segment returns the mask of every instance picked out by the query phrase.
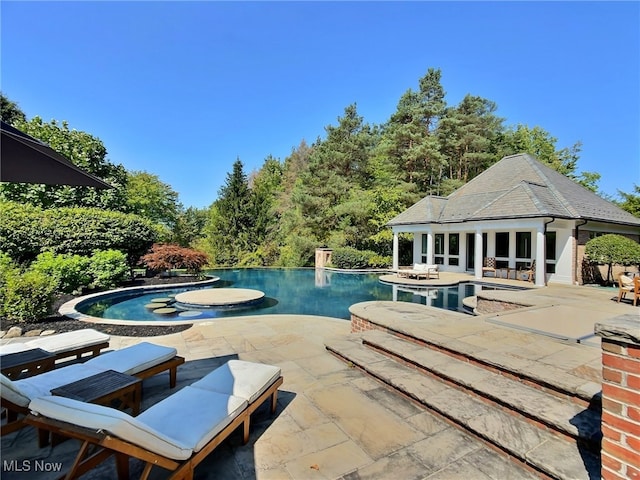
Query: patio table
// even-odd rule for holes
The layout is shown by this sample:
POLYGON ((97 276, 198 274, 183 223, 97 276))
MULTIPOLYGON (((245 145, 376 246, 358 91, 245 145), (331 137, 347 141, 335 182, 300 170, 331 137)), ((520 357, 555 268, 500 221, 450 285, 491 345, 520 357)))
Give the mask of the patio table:
POLYGON ((131 408, 133 416, 138 415, 140 408, 142 379, 112 370, 108 370, 103 372, 51 390, 51 394, 79 400, 84 402, 93 403, 109 406, 114 401, 119 402, 119 408, 125 409, 131 408))
POLYGON ((0 356, 0 372, 12 380, 18 379, 24 372, 28 375, 34 375, 54 369, 55 363, 56 355, 38 348, 5 354, 0 356))

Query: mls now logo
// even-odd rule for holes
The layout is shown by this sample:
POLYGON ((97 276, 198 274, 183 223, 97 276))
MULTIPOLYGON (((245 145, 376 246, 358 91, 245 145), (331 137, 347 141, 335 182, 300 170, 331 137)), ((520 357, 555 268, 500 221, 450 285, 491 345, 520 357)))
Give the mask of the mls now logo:
POLYGON ((58 472, 62 470, 62 462, 55 462, 40 460, 3 460, 2 464, 3 470, 7 472, 58 472))

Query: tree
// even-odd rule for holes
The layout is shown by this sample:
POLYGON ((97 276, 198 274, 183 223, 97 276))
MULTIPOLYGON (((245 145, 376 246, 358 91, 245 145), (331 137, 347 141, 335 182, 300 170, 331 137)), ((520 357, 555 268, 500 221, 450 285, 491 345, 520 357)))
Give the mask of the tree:
POLYGON ((466 95, 459 105, 446 110, 441 121, 438 133, 441 140, 442 151, 448 163, 448 179, 461 181, 465 183, 476 176, 494 163, 499 159, 492 147, 495 140, 503 129, 503 119, 495 115, 498 106, 493 102, 478 96, 466 95))
POLYGON ((640 217, 640 185, 634 184, 634 189, 632 193, 626 193, 619 190, 618 191, 619 196, 622 197, 622 201, 615 202, 619 207, 637 217, 640 217))
POLYGON ((170 271, 174 269, 186 269, 191 273, 199 273, 208 261, 207 255, 203 252, 173 244, 154 244, 148 253, 141 257, 141 262, 148 268, 155 271, 170 271))
POLYGON ((511 128, 506 131, 498 142, 498 149, 500 157, 520 153, 528 153, 534 156, 539 160, 560 173, 567 176, 591 191, 596 192, 600 174, 593 172, 587 172, 577 173, 577 165, 582 145, 579 141, 570 146, 560 149, 556 147, 557 139, 544 129, 538 126, 531 128, 526 125, 518 124, 515 129, 511 128))
POLYGON ((178 198, 178 193, 173 190, 168 184, 162 182, 158 176, 144 171, 133 171, 128 173, 126 185, 126 201, 127 211, 148 219, 165 227, 170 230, 174 229, 181 208, 178 198))
POLYGON ((106 159, 107 150, 100 140, 87 133, 70 129, 66 122, 59 123, 53 119, 50 123, 44 123, 41 118, 35 117, 27 122, 17 122, 16 127, 28 134, 48 144, 56 151, 65 156, 76 165, 115 187, 111 189, 99 189, 83 186, 41 185, 18 183, 0 183, 0 199, 26 203, 46 208, 80 206, 125 211, 124 186, 126 182, 126 171, 122 165, 115 165, 106 159))
POLYGON ((7 98, 4 94, 0 93, 0 114, 2 121, 3 121, 11 125, 14 125, 18 123, 22 123, 26 122, 26 116, 16 103, 7 98))
POLYGON ((207 228, 207 242, 216 264, 221 265, 235 265, 251 243, 251 235, 256 220, 252 217, 253 205, 251 193, 241 160, 237 159, 234 163, 232 172, 227 175, 226 182, 219 191, 219 197, 214 204, 207 228))
POLYGON ((194 243, 205 236, 204 229, 207 219, 207 210, 190 207, 185 210, 179 212, 175 223, 171 237, 171 242, 179 245, 183 247, 193 246, 194 243))
POLYGON ((280 223, 280 215, 275 206, 282 189, 283 177, 283 166, 280 161, 268 155, 259 171, 251 175, 249 182, 252 200, 254 222, 249 255, 240 261, 244 265, 257 265, 262 266, 271 264, 277 259, 277 230, 280 223))
POLYGON ((396 111, 392 116, 385 127, 381 143, 381 147, 388 157, 392 158, 397 167, 400 171, 404 172, 404 180, 410 183, 416 183, 422 192, 431 192, 441 178, 444 162, 436 132, 440 120, 446 108, 445 93, 441 83, 441 73, 439 69, 430 68, 426 74, 419 81, 419 89, 416 93, 410 89, 400 98, 396 111))
MULTIPOLYGON (((349 228, 350 220, 357 213, 348 206, 359 207, 350 200, 359 197, 358 192, 366 188, 372 182, 368 163, 375 139, 370 127, 363 122, 363 118, 359 116, 355 104, 345 108, 344 116, 338 118, 338 126, 326 126, 327 137, 324 141, 319 140, 314 144, 307 169, 302 173, 295 185, 292 195, 292 200, 295 218, 305 224, 305 235, 314 243, 327 245, 333 233, 340 229, 349 228)), ((290 230, 299 230, 298 225, 289 223, 290 230)))
POLYGON ((640 265, 640 244, 624 236, 615 234, 608 234, 596 237, 588 241, 585 246, 585 256, 593 263, 608 266, 606 282, 610 283, 612 279, 612 269, 613 265, 640 265))

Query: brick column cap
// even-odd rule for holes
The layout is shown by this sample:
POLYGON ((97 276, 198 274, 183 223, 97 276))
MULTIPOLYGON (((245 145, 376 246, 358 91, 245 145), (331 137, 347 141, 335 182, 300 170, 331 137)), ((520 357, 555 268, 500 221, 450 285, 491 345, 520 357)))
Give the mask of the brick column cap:
POLYGON ((595 324, 595 334, 605 339, 621 341, 627 343, 632 343, 640 346, 640 319, 637 314, 625 314, 595 324))

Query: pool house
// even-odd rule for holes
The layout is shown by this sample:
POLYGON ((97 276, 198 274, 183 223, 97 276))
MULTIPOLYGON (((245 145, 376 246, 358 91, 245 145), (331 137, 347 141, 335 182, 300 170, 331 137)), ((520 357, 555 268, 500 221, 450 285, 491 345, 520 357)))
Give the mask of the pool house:
POLYGON ((393 269, 399 268, 399 234, 413 234, 413 263, 438 264, 441 271, 471 273, 478 279, 483 277, 483 267, 488 263, 496 268, 492 275, 522 279, 521 272, 532 267, 534 284, 541 286, 549 282, 565 284, 583 284, 587 274, 583 270, 584 246, 589 239, 608 233, 617 233, 640 242, 640 219, 623 210, 540 162, 530 154, 517 154, 504 158, 447 197, 428 195, 387 223, 393 230, 393 269))

